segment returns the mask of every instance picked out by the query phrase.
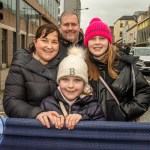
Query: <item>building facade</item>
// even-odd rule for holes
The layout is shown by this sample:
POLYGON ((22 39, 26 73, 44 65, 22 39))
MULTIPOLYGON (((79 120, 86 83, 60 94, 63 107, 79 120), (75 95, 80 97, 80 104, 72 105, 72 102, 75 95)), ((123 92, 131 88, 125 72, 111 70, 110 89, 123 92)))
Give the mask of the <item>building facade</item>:
POLYGON ((117 20, 114 24, 114 42, 115 44, 123 47, 123 46, 127 45, 141 47, 145 47, 150 46, 150 5, 149 8, 147 11, 140 11, 134 12, 134 15, 132 16, 124 16, 117 20))
POLYGON ((137 26, 136 22, 132 22, 132 23, 127 25, 123 28, 122 35, 122 44, 125 45, 134 45, 135 46, 137 38, 137 26))
POLYGON ((136 46, 142 46, 140 47, 145 46, 150 46, 150 8, 149 6, 149 10, 142 14, 138 17, 137 30, 138 35, 137 33, 137 39, 136 46))
POLYGON ((134 17, 132 16, 123 16, 117 20, 114 24, 114 43, 117 44, 121 44, 123 43, 122 39, 123 41, 123 28, 129 24, 133 23, 134 21, 134 17))

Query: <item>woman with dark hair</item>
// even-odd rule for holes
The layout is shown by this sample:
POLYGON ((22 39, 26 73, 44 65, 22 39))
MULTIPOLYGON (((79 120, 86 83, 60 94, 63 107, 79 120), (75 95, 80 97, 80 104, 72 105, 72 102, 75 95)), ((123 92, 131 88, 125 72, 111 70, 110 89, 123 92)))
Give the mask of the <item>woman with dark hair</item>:
POLYGON ((135 63, 136 58, 132 57, 127 57, 127 55, 123 53, 118 53, 118 51, 112 44, 112 39, 111 32, 107 24, 98 18, 93 18, 90 23, 86 30, 85 35, 84 44, 87 48, 89 65, 89 72, 90 82, 92 86, 103 109, 104 113, 108 120, 113 121, 130 121, 136 119, 142 115, 147 111, 150 104, 150 86, 146 80, 143 75, 139 70, 135 63), (107 84, 111 91, 111 92, 107 89, 107 84))
POLYGON ((43 111, 40 107, 41 101, 48 96, 52 96, 57 87, 56 80, 57 71, 57 67, 63 56, 59 50, 59 39, 60 35, 59 30, 54 26, 49 24, 45 24, 40 26, 37 31, 33 43, 29 46, 29 50, 22 49, 17 51, 14 56, 12 62, 5 85, 4 95, 3 100, 3 105, 5 113, 8 117, 21 118, 38 118, 38 116, 43 115, 43 111))

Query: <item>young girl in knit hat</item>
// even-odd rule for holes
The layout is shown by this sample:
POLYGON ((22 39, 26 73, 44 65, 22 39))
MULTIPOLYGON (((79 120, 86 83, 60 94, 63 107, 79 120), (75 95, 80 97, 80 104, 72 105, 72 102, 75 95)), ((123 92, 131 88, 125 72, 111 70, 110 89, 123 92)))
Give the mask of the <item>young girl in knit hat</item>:
POLYGON ((150 103, 150 86, 146 80, 143 75, 139 70, 135 63, 135 57, 128 57, 128 55, 122 53, 118 53, 118 51, 112 44, 112 37, 111 32, 107 24, 102 21, 101 19, 97 18, 93 18, 90 23, 86 30, 85 35, 84 44, 87 48, 87 52, 89 64, 89 73, 90 81, 91 85, 96 93, 97 96, 102 107, 107 120, 112 121, 131 121, 136 119, 146 112, 148 110, 150 103), (100 78, 100 75, 117 98, 115 101, 114 97, 107 89, 105 85, 100 78), (119 101, 118 105, 120 106, 120 110, 116 109, 116 103, 117 99, 119 101))
POLYGON ((41 123, 49 128, 51 126, 49 125, 53 125, 57 128, 62 128, 64 124, 69 129, 73 129, 75 125, 77 125, 80 120, 105 120, 104 118, 104 114, 101 107, 92 91, 93 91, 89 84, 88 83, 88 68, 86 63, 84 59, 85 57, 85 52, 82 48, 76 47, 71 47, 68 52, 68 56, 63 59, 59 66, 58 71, 57 77, 58 89, 55 93, 53 97, 49 97, 43 100, 41 104, 42 109, 45 111, 49 111, 49 115, 45 115, 43 111, 43 117, 40 118, 41 123))

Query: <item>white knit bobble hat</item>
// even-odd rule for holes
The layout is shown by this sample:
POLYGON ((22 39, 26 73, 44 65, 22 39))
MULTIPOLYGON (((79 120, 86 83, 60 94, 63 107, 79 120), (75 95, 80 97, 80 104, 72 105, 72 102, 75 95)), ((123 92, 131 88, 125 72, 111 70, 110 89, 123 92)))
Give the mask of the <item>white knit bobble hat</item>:
POLYGON ((59 85, 59 81, 62 77, 67 76, 77 76, 83 79, 85 83, 86 86, 88 83, 88 68, 86 63, 84 59, 85 57, 85 50, 79 47, 75 47, 75 46, 68 49, 68 56, 63 59, 59 65, 57 77, 57 82, 59 85))

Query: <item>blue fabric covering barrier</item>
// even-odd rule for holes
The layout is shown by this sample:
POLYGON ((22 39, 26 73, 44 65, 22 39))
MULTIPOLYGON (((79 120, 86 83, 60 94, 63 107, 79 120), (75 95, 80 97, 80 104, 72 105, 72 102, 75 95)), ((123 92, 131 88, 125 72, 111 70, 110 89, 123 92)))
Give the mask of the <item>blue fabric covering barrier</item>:
POLYGON ((83 121, 78 124, 73 130, 69 130, 64 127, 63 129, 56 129, 52 127, 48 129, 41 125, 39 121, 35 119, 4 118, 0 118, 0 150, 58 150, 85 150, 83 149, 90 150, 150 150, 150 122, 117 122, 95 121, 83 121))

